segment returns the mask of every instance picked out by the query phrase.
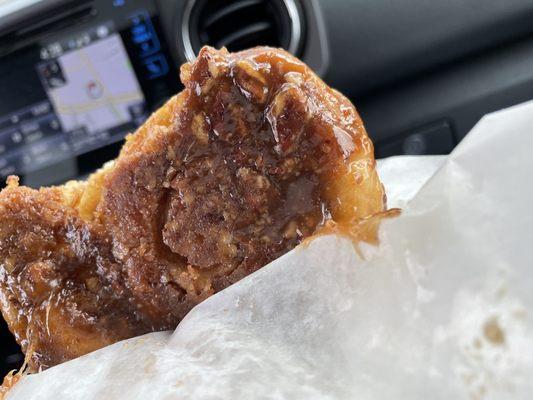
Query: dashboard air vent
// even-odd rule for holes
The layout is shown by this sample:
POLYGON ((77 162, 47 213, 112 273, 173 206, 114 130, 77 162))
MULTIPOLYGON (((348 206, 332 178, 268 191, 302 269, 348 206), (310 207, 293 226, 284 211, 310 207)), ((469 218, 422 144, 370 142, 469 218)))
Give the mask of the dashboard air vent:
POLYGON ((297 55, 300 46, 303 32, 303 27, 299 4, 294 0, 191 0, 187 4, 183 17, 182 30, 182 35, 186 59, 192 60, 203 45, 209 45, 219 48, 225 46, 232 52, 259 45, 265 45, 284 48, 297 55))

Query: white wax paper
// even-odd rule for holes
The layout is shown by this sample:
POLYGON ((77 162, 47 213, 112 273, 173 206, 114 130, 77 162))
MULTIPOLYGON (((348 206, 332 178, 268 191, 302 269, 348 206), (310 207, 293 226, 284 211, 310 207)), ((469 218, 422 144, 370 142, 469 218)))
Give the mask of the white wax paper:
POLYGON ((380 247, 364 246, 365 260, 359 257, 348 240, 333 236, 319 237, 308 246, 298 248, 249 277, 205 301, 189 313, 174 333, 156 333, 128 340, 32 376, 25 377, 8 396, 8 400, 171 399, 533 399, 533 215, 530 204, 533 197, 533 102, 486 116, 448 158, 393 158, 379 164, 383 180, 388 188, 390 204, 404 206, 403 216, 385 222, 380 229, 380 247))

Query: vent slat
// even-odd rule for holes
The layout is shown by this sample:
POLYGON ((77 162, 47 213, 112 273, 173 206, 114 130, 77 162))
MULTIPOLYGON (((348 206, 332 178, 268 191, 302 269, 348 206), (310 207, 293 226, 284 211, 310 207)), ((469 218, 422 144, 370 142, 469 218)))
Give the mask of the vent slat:
POLYGON ((260 32, 265 31, 271 28, 271 24, 267 22, 259 22, 261 23, 256 23, 246 27, 240 29, 226 36, 220 40, 216 43, 216 47, 231 47, 232 44, 242 39, 247 36, 260 33, 260 32))
POLYGON ((256 6, 260 4, 264 0, 244 0, 232 3, 231 3, 215 12, 205 20, 204 24, 204 28, 208 28, 217 22, 234 13, 242 10, 246 8, 256 6))

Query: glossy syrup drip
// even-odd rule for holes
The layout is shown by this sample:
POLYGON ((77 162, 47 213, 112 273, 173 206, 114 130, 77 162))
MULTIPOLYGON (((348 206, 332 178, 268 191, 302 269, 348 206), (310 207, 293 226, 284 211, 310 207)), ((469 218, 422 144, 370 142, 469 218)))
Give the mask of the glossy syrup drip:
POLYGON ((359 246, 362 242, 371 244, 376 246, 379 245, 379 229, 383 220, 397 217, 401 214, 401 210, 397 208, 387 210, 377 213, 362 219, 354 220, 350 222, 344 222, 338 223, 333 220, 327 220, 323 226, 319 227, 314 235, 306 239, 303 244, 308 245, 311 241, 317 237, 332 234, 339 235, 350 239, 356 251, 361 258, 364 258, 359 246))

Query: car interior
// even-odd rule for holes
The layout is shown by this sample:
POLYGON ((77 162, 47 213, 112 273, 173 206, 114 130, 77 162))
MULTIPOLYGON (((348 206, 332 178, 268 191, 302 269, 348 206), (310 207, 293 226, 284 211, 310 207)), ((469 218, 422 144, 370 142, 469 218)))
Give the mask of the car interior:
MULTIPOLYGON (((169 98, 182 89, 179 76, 180 65, 193 59, 204 44, 236 51, 259 45, 282 47, 302 59, 329 85, 347 95, 357 108, 374 143, 377 158, 401 155, 426 155, 449 154, 484 114, 532 99, 533 89, 533 1, 516 0, 498 1, 451 0, 444 2, 412 0, 116 0, 0 0, 0 177, 3 185, 8 175, 18 175, 23 184, 33 187, 62 183, 71 179, 82 179, 118 154, 126 134, 132 132, 169 98)), ((6 326, 0 327, 0 376, 20 366, 24 358, 6 326)))

